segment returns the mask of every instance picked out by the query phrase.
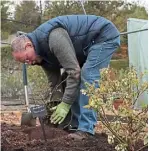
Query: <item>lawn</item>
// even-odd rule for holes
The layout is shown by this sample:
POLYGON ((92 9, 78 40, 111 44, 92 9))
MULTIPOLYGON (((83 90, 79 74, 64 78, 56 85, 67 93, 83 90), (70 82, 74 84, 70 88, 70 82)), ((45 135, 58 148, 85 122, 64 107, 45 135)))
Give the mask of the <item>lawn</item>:
POLYGON ((111 60, 110 64, 110 68, 111 67, 115 69, 122 69, 120 68, 127 69, 125 68, 129 67, 129 60, 127 59, 119 59, 117 60, 111 60))

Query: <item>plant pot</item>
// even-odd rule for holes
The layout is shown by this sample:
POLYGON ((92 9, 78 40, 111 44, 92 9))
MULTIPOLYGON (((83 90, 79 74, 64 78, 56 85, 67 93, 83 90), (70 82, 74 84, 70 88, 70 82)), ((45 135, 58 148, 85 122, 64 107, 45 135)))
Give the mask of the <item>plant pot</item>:
POLYGON ((116 99, 115 101, 114 99, 113 105, 115 110, 118 110, 119 106, 121 106, 122 105, 124 101, 121 99, 116 99))

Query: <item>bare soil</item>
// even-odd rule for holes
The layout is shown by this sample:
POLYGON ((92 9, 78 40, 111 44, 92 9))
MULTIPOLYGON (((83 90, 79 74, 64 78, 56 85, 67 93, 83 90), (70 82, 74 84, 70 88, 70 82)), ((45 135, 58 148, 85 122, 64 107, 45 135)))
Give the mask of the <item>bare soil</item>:
MULTIPOLYGON (((51 125, 51 126, 44 125, 47 139, 46 143, 43 137, 43 134, 38 120, 37 119, 36 126, 37 127, 30 127, 20 126, 20 112, 16 112, 15 114, 13 113, 1 113, 1 150, 4 151, 115 151, 115 146, 113 145, 108 144, 107 139, 107 135, 105 134, 103 129, 99 121, 96 127, 96 132, 97 132, 95 136, 81 141, 75 141, 69 138, 68 135, 69 133, 61 129, 56 128, 51 125)), ((136 148, 135 151, 143 145, 141 141, 140 142, 136 144, 136 148)), ((147 151, 148 149, 147 147, 142 150, 139 151, 147 151)))
MULTIPOLYGON (((107 135, 102 133, 97 134, 93 137, 80 141, 75 141, 69 138, 68 137, 68 132, 52 127, 46 126, 45 124, 45 129, 46 133, 47 141, 44 140, 41 128, 40 126, 32 127, 22 127, 14 125, 7 124, 5 123, 1 123, 1 146, 2 151, 115 151, 115 150, 113 145, 109 145, 107 141, 107 135)), ((146 149, 142 150, 143 151, 147 151, 147 147, 146 149)))

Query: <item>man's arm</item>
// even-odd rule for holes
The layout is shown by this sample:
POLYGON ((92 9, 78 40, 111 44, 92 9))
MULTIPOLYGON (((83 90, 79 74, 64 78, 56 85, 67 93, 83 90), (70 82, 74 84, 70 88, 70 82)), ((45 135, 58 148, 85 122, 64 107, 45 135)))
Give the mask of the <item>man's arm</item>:
POLYGON ((71 40, 67 32, 67 31, 62 28, 57 28, 52 31, 49 36, 49 45, 50 49, 54 54, 57 58, 62 66, 68 74, 69 77, 67 78, 65 91, 63 97, 63 102, 70 104, 72 104, 75 100, 77 96, 79 86, 80 82, 80 67, 76 57, 75 51, 71 40))

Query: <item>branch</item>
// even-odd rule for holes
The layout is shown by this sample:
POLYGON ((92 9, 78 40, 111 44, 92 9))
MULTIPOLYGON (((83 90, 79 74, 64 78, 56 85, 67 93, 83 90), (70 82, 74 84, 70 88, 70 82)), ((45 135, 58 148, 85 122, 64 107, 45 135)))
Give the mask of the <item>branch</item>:
POLYGON ((104 119, 105 123, 103 123, 103 121, 101 120, 102 123, 112 132, 112 134, 114 134, 117 138, 119 140, 119 142, 123 142, 123 143, 126 143, 124 142, 125 141, 120 138, 115 131, 113 131, 113 129, 112 129, 104 111, 103 107, 101 106, 102 112, 103 112, 104 116, 101 117, 104 119), (107 123, 105 124, 105 123, 107 123), (106 124, 108 124, 106 125, 106 124))
POLYGON ((39 25, 35 24, 37 25, 33 24, 29 24, 21 21, 9 19, 3 18, 0 19, 3 21, 10 21, 14 22, 25 25, 30 26, 38 27, 37 26, 39 25))
POLYGON ((134 106, 136 102, 141 94, 143 94, 146 90, 146 88, 143 90, 139 92, 138 93, 139 89, 137 87, 137 92, 138 92, 137 96, 133 104, 134 106))
POLYGON ((145 145, 139 149, 135 151, 140 151, 149 145, 147 144, 145 145))
POLYGON ((110 132, 114 135, 115 135, 117 139, 120 143, 122 143, 120 142, 125 143, 117 134, 117 133, 113 131, 113 128, 112 130, 108 123, 107 124, 105 120, 105 124, 101 119, 102 124, 106 126, 104 127, 107 127, 110 132))
POLYGON ((142 131, 143 133, 142 128, 144 127, 143 123, 142 125, 138 125, 140 126, 135 130, 133 131, 136 132, 135 136, 139 135, 142 131))

